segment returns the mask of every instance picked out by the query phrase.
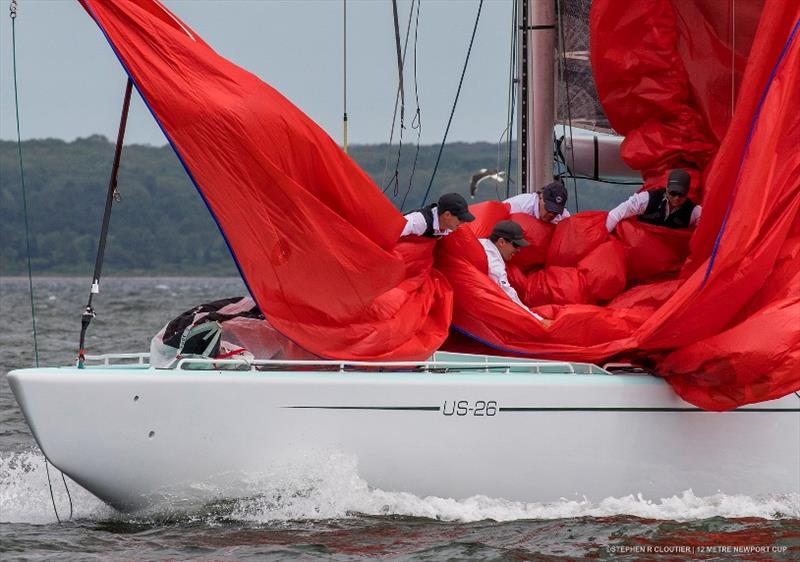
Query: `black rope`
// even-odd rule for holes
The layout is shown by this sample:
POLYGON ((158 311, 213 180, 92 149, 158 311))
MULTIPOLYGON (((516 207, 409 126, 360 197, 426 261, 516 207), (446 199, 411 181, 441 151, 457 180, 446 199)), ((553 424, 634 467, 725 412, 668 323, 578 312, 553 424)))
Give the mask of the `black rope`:
POLYGON ((117 179, 132 89, 132 80, 128 78, 126 86, 123 105, 111 174, 108 189, 96 259, 93 280, 87 304, 82 315, 78 360, 78 368, 83 368, 85 359, 85 336, 92 319, 95 315, 92 305, 93 295, 99 292, 99 285, 113 201, 119 197, 117 190, 117 179))
MULTIPOLYGON (((406 200, 411 191, 414 177, 417 166, 420 149, 421 135, 421 113, 419 101, 417 65, 417 54, 419 21, 419 15, 421 0, 417 0, 417 5, 415 23, 415 30, 413 52, 413 69, 414 83, 415 105, 416 106, 414 118, 412 119, 411 128, 417 131, 417 136, 415 154, 408 182, 407 188, 400 207, 401 213, 405 207, 406 200)), ((413 7, 413 0, 412 1, 412 9, 413 7)))
MULTIPOLYGON (((389 181, 382 190, 384 194, 388 191, 390 187, 393 187, 392 194, 393 198, 399 196, 399 170, 403 141, 403 131, 405 127, 401 119, 400 131, 399 135, 398 146, 393 175, 389 181)), ((388 170, 388 154, 385 166, 388 170)))
POLYGON ((601 183, 613 184, 618 185, 633 185, 642 186, 642 180, 625 181, 617 180, 612 180, 600 178, 596 178, 583 175, 578 175, 570 173, 565 174, 560 174, 561 177, 594 181, 601 183))
POLYGON ((390 187, 393 187, 392 196, 396 198, 399 194, 399 170, 401 158, 403 141, 403 132, 405 128, 404 114, 405 108, 403 78, 403 67, 406 55, 411 25, 411 20, 416 0, 412 0, 402 53, 400 55, 399 34, 399 22, 397 18, 396 5, 396 0, 394 0, 393 5, 395 20, 395 35, 399 58, 398 65, 399 75, 398 88, 395 101, 392 124, 382 180, 385 185, 382 191, 386 193, 390 187), (398 104, 400 105, 400 121, 399 140, 394 172, 392 178, 386 184, 386 174, 388 170, 389 159, 396 121, 398 104))
POLYGON ((47 458, 44 458, 45 465, 47 478, 50 494, 51 500, 54 510, 55 515, 58 523, 61 524, 61 519, 57 510, 56 503, 55 504, 54 494, 51 481, 49 470, 49 464, 47 458))
MULTIPOLYGON (((62 521, 59 515, 55 502, 49 469, 49 462, 46 457, 44 459, 49 490, 52 504, 57 521, 60 525, 62 521)), ((69 520, 73 520, 74 510, 73 503, 69 489, 63 472, 59 471, 67 494, 69 505, 69 520)))
POLYGON ((65 477, 63 472, 59 471, 61 474, 62 481, 64 485, 65 490, 67 494, 70 509, 69 520, 72 520, 74 512, 73 507, 73 503, 69 489, 67 485, 65 477))
MULTIPOLYGON (((393 19, 398 70, 398 92, 400 103, 400 125, 399 142, 394 173, 390 181, 384 188, 384 194, 391 186, 395 186, 392 193, 395 198, 399 193, 399 169, 402 147, 403 130, 405 129, 404 120, 405 103, 404 96, 403 73, 403 63, 405 55, 405 49, 401 51, 398 10, 397 7, 397 0, 392 0, 393 19)), ((395 108, 395 115, 392 119, 396 119, 397 103, 396 97, 395 108)), ((409 17, 409 30, 410 28, 410 15, 409 17)), ((386 165, 388 168, 388 159, 386 165)))
POLYGON ((457 91, 448 122, 437 157, 435 165, 427 188, 420 207, 424 207, 430 192, 441 158, 442 154, 453 118, 457 104, 470 57, 473 44, 481 14, 483 0, 480 0, 472 33, 464 65, 462 71, 457 91))
MULTIPOLYGON (((399 88, 401 103, 401 122, 403 121, 404 115, 404 105, 405 107, 403 78, 404 70, 403 66, 405 55, 405 49, 401 50, 399 23, 397 4, 397 0, 392 0, 395 37, 397 62, 398 66, 399 88)), ((410 16, 409 18, 409 29, 410 27, 410 16)), ((406 42, 408 35, 407 31, 406 42)))
POLYGON ((556 163, 562 165, 567 173, 561 172, 557 174, 559 179, 567 178, 588 180, 603 183, 619 185, 634 185, 638 186, 642 185, 642 180, 614 180, 602 178, 598 175, 590 176, 575 174, 566 162, 565 158, 561 149, 561 146, 566 138, 563 136, 560 138, 554 138, 554 146, 555 144, 554 156, 556 163))

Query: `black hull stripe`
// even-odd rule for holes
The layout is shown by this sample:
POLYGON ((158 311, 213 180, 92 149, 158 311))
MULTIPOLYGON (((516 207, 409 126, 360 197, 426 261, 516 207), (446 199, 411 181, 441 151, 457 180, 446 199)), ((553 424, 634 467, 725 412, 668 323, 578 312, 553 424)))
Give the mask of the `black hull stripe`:
POLYGON ((598 412, 689 412, 722 413, 769 412, 789 412, 800 413, 800 408, 791 409, 781 408, 760 408, 736 409, 723 412, 715 412, 698 408, 678 408, 662 407, 658 408, 650 407, 579 407, 569 408, 531 407, 533 408, 523 407, 518 408, 512 407, 500 407, 498 411, 505 412, 545 412, 552 411, 575 412, 587 411, 598 412))
POLYGON ((294 409, 310 409, 333 410, 367 410, 390 411, 439 411, 441 407, 435 406, 421 406, 417 407, 413 406, 286 406, 283 408, 294 409))
MULTIPOLYGON (((659 408, 649 407, 539 407, 499 407, 498 412, 518 412, 684 412, 717 413, 697 408, 673 408, 665 407, 659 408)), ((441 407, 435 406, 283 406, 288 409, 342 410, 383 411, 440 411, 441 407)), ((742 408, 719 413, 776 413, 780 412, 791 413, 800 413, 800 408, 742 408)))

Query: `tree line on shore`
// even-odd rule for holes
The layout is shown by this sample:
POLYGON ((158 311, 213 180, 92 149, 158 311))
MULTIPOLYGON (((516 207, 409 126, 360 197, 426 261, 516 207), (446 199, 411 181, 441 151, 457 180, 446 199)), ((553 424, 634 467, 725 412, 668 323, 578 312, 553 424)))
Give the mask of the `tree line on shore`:
MULTIPOLYGON (((105 275, 237 275, 236 269, 223 237, 170 146, 127 145, 123 150, 118 185, 121 201, 114 203, 103 271, 105 275)), ((33 275, 92 275, 114 148, 107 138, 97 135, 68 142, 56 139, 23 141, 22 148, 29 223, 33 275)), ((413 146, 383 145, 351 145, 350 154, 400 210, 408 211, 420 206, 434 168, 440 146, 413 146)), ((21 181, 16 142, 0 140, 0 275, 19 275, 27 272, 27 255, 21 181)), ((467 196, 471 176, 484 168, 507 169, 506 148, 489 143, 454 143, 446 145, 427 202, 435 201, 440 193, 455 191, 467 196)), ((568 181, 571 211, 575 211, 575 193, 581 210, 610 208, 635 189, 629 186, 568 181)), ((486 180, 472 202, 506 198, 506 184, 486 180)), ((512 161, 510 168, 513 175, 516 163, 512 161)))

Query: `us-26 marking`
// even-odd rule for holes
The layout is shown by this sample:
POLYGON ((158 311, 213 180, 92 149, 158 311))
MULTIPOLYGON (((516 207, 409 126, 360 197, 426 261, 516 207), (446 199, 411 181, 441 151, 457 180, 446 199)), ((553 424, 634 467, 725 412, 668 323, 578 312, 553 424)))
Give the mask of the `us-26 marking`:
POLYGON ((440 411, 445 416, 457 416, 462 417, 466 416, 483 417, 491 417, 497 414, 498 409, 496 401, 486 401, 480 400, 474 401, 464 400, 454 401, 445 400, 440 411))

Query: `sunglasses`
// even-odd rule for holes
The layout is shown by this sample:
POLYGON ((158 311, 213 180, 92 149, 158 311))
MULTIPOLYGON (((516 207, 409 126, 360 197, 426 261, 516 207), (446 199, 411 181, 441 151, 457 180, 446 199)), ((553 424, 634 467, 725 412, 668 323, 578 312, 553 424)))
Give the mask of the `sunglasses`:
POLYGON ((509 239, 508 238, 504 238, 505 241, 511 244, 516 248, 520 248, 523 247, 519 245, 518 241, 509 239))
POLYGON ((688 195, 687 194, 679 192, 673 191, 669 191, 668 194, 669 195, 673 197, 685 197, 688 195))

